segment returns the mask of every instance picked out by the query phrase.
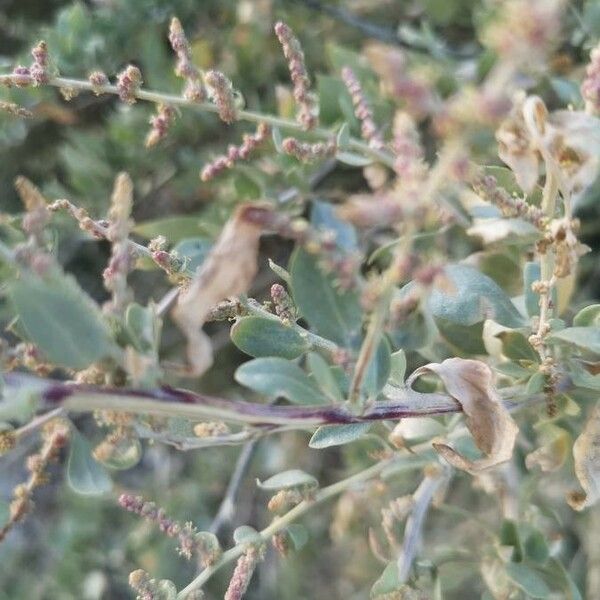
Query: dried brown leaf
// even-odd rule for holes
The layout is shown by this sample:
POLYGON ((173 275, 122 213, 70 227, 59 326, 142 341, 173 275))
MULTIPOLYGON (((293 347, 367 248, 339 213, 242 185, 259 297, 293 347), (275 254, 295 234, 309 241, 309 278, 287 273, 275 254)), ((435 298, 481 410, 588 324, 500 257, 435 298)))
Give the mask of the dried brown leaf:
POLYGON ((220 301, 246 292, 256 275, 259 240, 264 225, 271 213, 271 209, 266 205, 254 204, 239 207, 226 224, 218 240, 205 261, 199 268, 187 288, 180 294, 178 302, 173 312, 173 317, 188 339, 187 354, 189 366, 188 375, 198 376, 207 370, 212 364, 212 350, 209 339, 201 330, 212 308, 220 301))
POLYGON ((600 403, 598 403, 592 411, 581 434, 574 443, 573 452, 575 473, 584 491, 573 491, 567 496, 567 501, 572 508, 579 511, 596 503, 600 498, 600 403))
POLYGON ((493 384, 493 375, 491 369, 481 361, 453 358, 440 363, 431 363, 416 370, 406 383, 410 386, 414 380, 425 373, 432 372, 439 376, 449 394, 460 403, 466 416, 466 424, 474 439, 477 446, 487 457, 473 461, 468 459, 446 444, 434 443, 434 447, 449 463, 457 468, 474 473, 493 467, 507 461, 511 458, 518 431, 518 427, 504 406, 493 384))

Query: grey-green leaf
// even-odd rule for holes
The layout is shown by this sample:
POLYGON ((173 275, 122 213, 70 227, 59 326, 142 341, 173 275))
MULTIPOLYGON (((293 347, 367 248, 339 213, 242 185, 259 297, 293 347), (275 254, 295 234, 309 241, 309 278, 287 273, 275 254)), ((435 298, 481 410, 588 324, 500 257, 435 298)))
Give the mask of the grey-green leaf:
POLYGON ((283 489, 287 489, 301 487, 309 487, 313 488, 318 486, 318 482, 316 478, 309 474, 299 469, 292 469, 276 474, 262 482, 257 479, 257 485, 262 489, 273 491, 277 491, 283 489))
POLYGON ((195 237, 193 238, 184 238, 177 243, 172 250, 175 253, 185 262, 185 271, 193 274, 204 261, 213 245, 210 239, 203 237, 195 237))
POLYGON ((362 319, 362 312, 357 293, 353 291, 339 291, 334 285, 332 276, 324 274, 318 265, 316 257, 299 248, 292 257, 290 269, 292 294, 296 305, 305 319, 318 334, 344 346, 352 346, 355 341, 360 330, 362 319))
POLYGON ((354 423, 345 425, 332 425, 322 426, 317 429, 311 438, 308 446, 315 449, 320 449, 347 444, 355 441, 361 438, 369 429, 371 425, 370 423, 354 423))
POLYGON ((288 526, 287 531, 293 544, 294 544, 294 549, 298 551, 307 543, 309 536, 308 530, 304 525, 297 523, 293 523, 288 526))
POLYGON ((336 154, 336 159, 341 162, 350 166, 361 167, 366 166, 372 164, 373 159, 369 157, 351 152, 343 151, 338 151, 336 154))
POLYGON ((377 350, 374 354, 368 366, 362 388, 365 393, 370 397, 375 397, 381 390, 388 381, 391 368, 391 350, 388 342, 386 338, 382 337, 378 345, 377 350))
POLYGON ((294 363, 282 358, 258 358, 241 365, 235 373, 235 379, 241 384, 257 392, 273 398, 283 397, 296 404, 321 404, 326 402, 325 398, 310 378, 294 363))
POLYGON ((573 325, 579 327, 589 327, 593 326, 600 327, 600 304, 593 304, 582 309, 576 314, 573 320, 573 325))
POLYGON ((428 305, 434 317, 446 319, 462 325, 468 326, 487 319, 492 319, 497 322, 508 327, 516 328, 525 324, 524 320, 505 292, 489 277, 472 267, 462 264, 448 265, 444 270, 449 285, 443 287, 439 286, 433 289, 428 300, 428 305))
POLYGON ((545 598, 549 596, 551 591, 542 578, 535 570, 521 563, 511 563, 506 566, 506 571, 511 580, 529 596, 533 598, 545 598))
POLYGON ((256 316, 248 316, 238 320, 231 329, 230 333, 232 341, 240 350, 253 357, 279 357, 289 359, 296 358, 311 348, 310 343, 293 327, 284 325, 280 320, 256 316))
POLYGON ((70 486, 76 493, 87 495, 98 495, 110 491, 112 487, 112 482, 106 470, 92 457, 90 444, 78 431, 73 428, 71 434, 70 451, 67 466, 67 479, 70 486))
POLYGON ((600 355, 600 327, 594 326, 589 327, 572 327, 563 329, 550 334, 549 339, 554 340, 559 340, 600 355))
POLYGON ((405 351, 401 349, 391 354, 390 382, 397 386, 403 386, 404 382, 407 364, 405 351))
POLYGON ((334 401, 342 401, 343 395, 336 379, 331 369, 324 359, 320 355, 315 352, 310 352, 307 357, 307 363, 314 380, 327 397, 334 401))
POLYGON ((258 531, 251 527, 246 525, 241 526, 236 528, 233 533, 233 538, 236 544, 249 544, 260 543, 262 539, 258 531))
POLYGON ((41 278, 30 273, 23 273, 20 279, 8 284, 8 294, 22 325, 31 341, 37 345, 49 361, 57 365, 80 370, 103 358, 117 355, 118 350, 111 338, 110 330, 105 322, 97 305, 82 290, 73 277, 55 271, 49 277, 41 278))

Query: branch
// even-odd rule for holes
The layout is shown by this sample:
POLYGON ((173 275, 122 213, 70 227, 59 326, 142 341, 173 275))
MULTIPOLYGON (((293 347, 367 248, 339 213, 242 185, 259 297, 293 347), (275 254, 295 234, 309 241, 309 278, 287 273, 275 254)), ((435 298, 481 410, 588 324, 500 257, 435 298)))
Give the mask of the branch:
MULTIPOLYGON (((216 420, 244 424, 267 426, 289 425, 297 429, 325 425, 345 424, 437 415, 461 412, 461 405, 447 393, 421 393, 409 388, 386 388, 385 393, 387 400, 376 402, 362 414, 356 415, 343 405, 280 406, 239 401, 211 396, 165 386, 153 389, 139 389, 100 387, 73 383, 65 383, 21 373, 14 372, 4 375, 6 392, 8 396, 29 389, 32 394, 39 394, 42 408, 51 409, 59 405, 69 412, 91 412, 97 410, 108 410, 170 417, 177 416, 194 420, 216 420)), ((524 391, 522 387, 502 389, 508 409, 531 405, 544 399, 544 394, 536 394, 523 401, 524 391)), ((561 387, 569 387, 570 383, 563 383, 561 387)))
MULTIPOLYGON (((182 96, 149 90, 139 89, 131 92, 134 98, 154 103, 192 108, 200 111, 218 113, 218 107, 214 104, 207 102, 198 103, 187 99, 182 96)), ((63 89, 70 89, 78 91, 89 91, 99 94, 106 94, 119 95, 119 88, 115 85, 109 84, 97 86, 88 81, 61 77, 54 77, 49 80, 47 85, 63 89)), ((240 110, 236 113, 239 120, 257 123, 265 123, 284 130, 302 132, 303 128, 301 124, 293 120, 248 110, 240 110)), ((355 138, 351 138, 348 142, 348 147, 365 155, 391 168, 393 167, 393 157, 389 152, 371 148, 368 144, 355 138)), ((329 141, 336 136, 336 132, 324 128, 318 127, 310 130, 310 134, 315 138, 329 141)), ((12 85, 14 74, 0 74, 0 84, 12 85)), ((31 77, 31 85, 36 84, 31 77)), ((22 79, 27 76, 20 76, 22 79)))

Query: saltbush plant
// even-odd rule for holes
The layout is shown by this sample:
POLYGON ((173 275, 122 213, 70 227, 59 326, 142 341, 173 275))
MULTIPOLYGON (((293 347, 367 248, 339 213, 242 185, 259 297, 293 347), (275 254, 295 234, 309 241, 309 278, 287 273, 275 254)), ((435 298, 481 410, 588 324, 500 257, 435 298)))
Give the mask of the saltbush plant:
MULTIPOLYGON (((453 2, 444 16, 417 3, 398 32, 357 20, 341 5, 330 12, 370 36, 354 46, 328 42, 327 72, 315 74, 310 57, 323 69, 322 57, 304 42, 318 43, 304 21, 294 28, 274 15, 269 3, 237 6, 238 36, 256 36, 249 93, 227 68, 202 45, 202 18, 182 3, 180 20, 139 4, 161 24, 172 62, 137 38, 102 65, 88 43, 126 27, 109 7, 65 9, 28 56, 0 75, 7 144, 17 144, 22 120, 48 118, 68 130, 61 152, 65 176, 37 181, 20 174, 13 183, 23 209, 8 200, 0 221, 0 268, 3 324, 0 451, 25 472, 0 504, 2 550, 34 546, 28 527, 56 496, 69 530, 93 527, 94 558, 79 561, 65 550, 65 528, 35 543, 50 554, 60 547, 74 571, 34 592, 32 583, 5 582, 20 597, 123 597, 126 571, 106 557, 128 541, 129 593, 142 599, 257 598, 598 598, 597 503, 600 498, 600 304, 594 304, 594 217, 597 225, 600 146, 600 54, 597 4, 552 0, 498 2, 453 2), (104 101, 106 133, 78 126, 72 104, 104 101), (91 245, 100 244, 92 263, 106 259, 99 286, 78 255, 91 245), (186 211, 181 190, 202 199, 203 211, 186 211), (43 492, 64 473, 69 492, 43 492), (192 151, 204 128, 211 136, 201 142, 203 162, 192 151), (91 513, 115 508, 98 522, 91 513), (82 56, 64 41, 71 34, 82 56), (152 214, 149 195, 163 207, 152 214), (184 471, 199 460, 202 473, 184 471), (240 447, 234 466, 229 446, 240 447)), ((21 172, 42 176, 35 151, 21 172)), ((373 6, 374 18, 389 15, 389 5, 373 6)))

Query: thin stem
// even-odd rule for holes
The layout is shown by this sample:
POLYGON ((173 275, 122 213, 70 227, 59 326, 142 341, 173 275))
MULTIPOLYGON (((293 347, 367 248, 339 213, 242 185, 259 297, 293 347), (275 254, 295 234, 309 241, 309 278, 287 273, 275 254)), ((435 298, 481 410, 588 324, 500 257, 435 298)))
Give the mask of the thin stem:
POLYGON ((244 445, 239 455, 225 493, 216 515, 213 520, 209 529, 213 534, 218 535, 222 528, 231 522, 235 514, 236 500, 240 487, 256 451, 257 445, 257 440, 252 440, 244 445))
POLYGON ((449 475, 449 471, 444 470, 440 466, 440 471, 425 477, 413 495, 414 505, 408 518, 406 523, 403 542, 401 551, 397 561, 399 582, 404 583, 407 579, 418 548, 426 515, 430 505, 435 495, 449 475))
MULTIPOLYGON (((149 90, 139 89, 134 94, 137 99, 159 104, 167 104, 175 106, 183 106, 205 112, 218 113, 217 105, 206 102, 198 103, 188 100, 182 96, 149 90)), ((301 124, 293 120, 249 110, 241 110, 237 113, 239 120, 257 123, 262 122, 285 130, 302 132, 303 128, 301 124)), ((90 81, 61 77, 54 77, 49 80, 48 85, 55 87, 106 94, 119 95, 119 88, 115 85, 109 84, 101 86, 94 86, 90 81)), ((360 140, 351 138, 348 143, 348 147, 369 157, 389 167, 393 167, 393 158, 390 153, 372 148, 366 143, 360 140)), ((323 128, 315 128, 310 131, 310 135, 318 139, 330 140, 336 136, 334 131, 323 128)), ((10 83, 13 76, 9 74, 0 75, 0 83, 10 83)))
POLYGON ((63 407, 60 407, 36 417, 29 422, 14 431, 15 439, 20 439, 36 430, 49 421, 53 419, 64 415, 65 411, 63 407))

